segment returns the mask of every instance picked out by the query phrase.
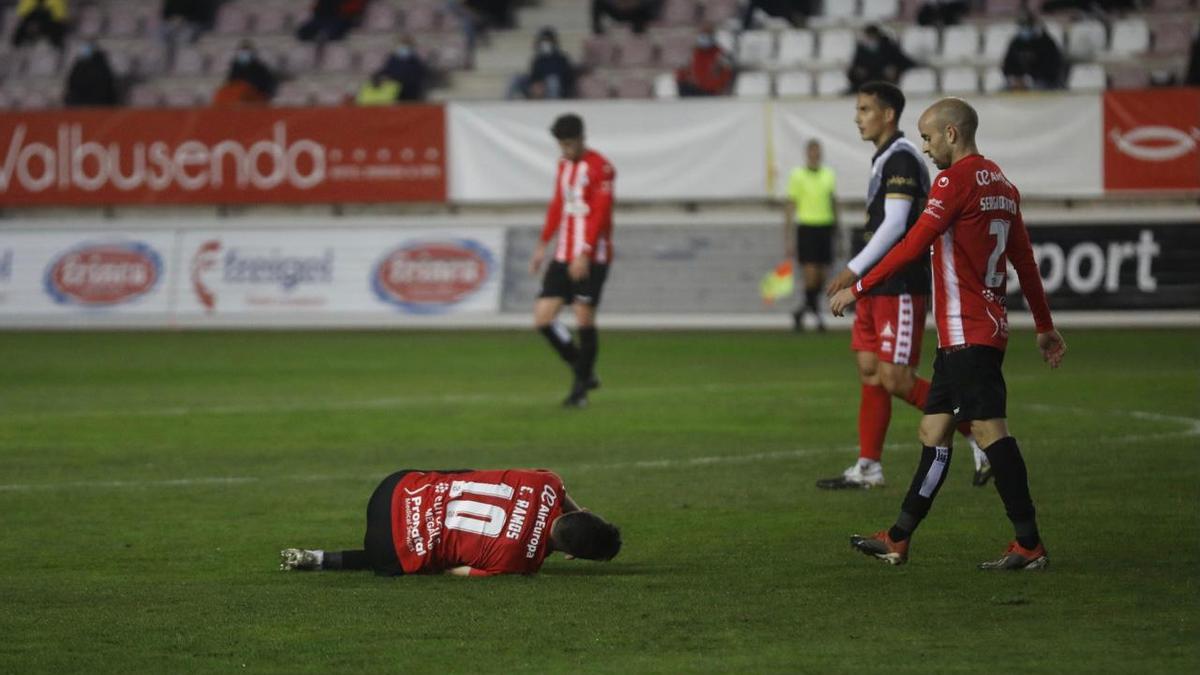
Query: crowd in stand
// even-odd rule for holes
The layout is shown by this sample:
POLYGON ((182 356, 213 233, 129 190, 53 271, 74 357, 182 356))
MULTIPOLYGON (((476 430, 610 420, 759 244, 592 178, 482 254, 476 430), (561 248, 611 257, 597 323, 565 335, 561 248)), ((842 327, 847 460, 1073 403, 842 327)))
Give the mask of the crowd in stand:
MULTIPOLYGON (((675 92, 682 97, 731 95, 739 73, 754 65, 738 64, 731 44, 719 34, 758 30, 764 21, 799 29, 810 27, 823 8, 821 0, 742 0, 722 26, 703 19, 697 8, 694 38, 686 59, 673 73, 675 92)), ((1047 29, 1040 15, 1024 1, 1016 17, 1016 28, 1001 62, 1005 88, 1012 90, 1050 90, 1064 87, 1069 66, 1062 46, 1047 29)), ((528 70, 513 77, 506 92, 509 99, 553 99, 592 95, 585 87, 592 64, 575 62, 562 47, 557 29, 549 25, 536 32, 528 70)), ((395 46, 347 100, 365 106, 424 100, 438 75, 410 33, 397 35, 395 46)), ((868 23, 859 30, 845 74, 846 92, 854 91, 862 82, 878 80, 900 83, 906 71, 924 66, 920 56, 908 54, 885 23, 868 23)), ((120 105, 123 87, 104 48, 95 38, 76 40, 64 83, 63 104, 70 106, 120 105)), ((224 82, 211 94, 214 105, 262 104, 272 100, 286 76, 246 38, 234 50, 224 82)), ((15 7, 13 24, 4 28, 14 49, 25 49, 43 40, 64 54, 72 23, 70 0, 6 0, 15 7)), ((212 30, 223 0, 162 0, 156 30, 170 58, 212 30)), ((296 40, 319 45, 344 41, 362 25, 371 0, 314 0, 294 29, 296 40)), ((592 0, 589 8, 591 33, 600 41, 614 31, 626 31, 639 38, 657 27, 668 0, 592 0)), ((438 11, 459 26, 469 56, 490 31, 515 27, 513 0, 427 0, 441 3, 438 11)), ((1140 9, 1148 0, 1047 0, 1036 4, 1042 12, 1105 19, 1140 9)), ((967 22, 982 0, 927 0, 915 12, 915 23, 941 30, 967 22)), ((1160 83, 1200 85, 1200 34, 1193 33, 1188 63, 1183 72, 1160 83)))

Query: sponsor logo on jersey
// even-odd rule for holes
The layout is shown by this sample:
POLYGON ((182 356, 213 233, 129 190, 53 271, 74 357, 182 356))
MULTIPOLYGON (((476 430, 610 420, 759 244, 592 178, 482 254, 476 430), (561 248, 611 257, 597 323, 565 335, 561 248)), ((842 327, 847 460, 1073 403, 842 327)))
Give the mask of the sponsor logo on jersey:
POLYGON ((150 245, 139 242, 87 244, 68 250, 52 260, 45 270, 44 288, 56 303, 96 307, 112 306, 133 301, 153 290, 161 278, 162 268, 161 257, 150 245))
POLYGON ((1193 127, 1189 130, 1163 125, 1148 125, 1134 128, 1124 132, 1116 126, 1110 130, 1109 136, 1118 151, 1133 158, 1150 162, 1169 162, 1194 152, 1200 147, 1200 128, 1193 127))
POLYGON ((428 241, 406 244, 386 253, 376 265, 371 276, 372 289, 380 300, 413 312, 432 313, 443 311, 467 299, 480 290, 491 277, 493 265, 492 255, 483 245, 470 240, 453 240, 449 241, 428 241))
POLYGON ((986 169, 976 170, 976 180, 978 186, 987 186, 995 183, 1011 185, 1007 179, 1001 171, 991 171, 986 169))
POLYGON ((886 186, 916 186, 917 184, 913 178, 906 176, 890 176, 886 182, 886 186))
POLYGON ((932 198, 934 199, 928 199, 924 211, 928 215, 941 219, 942 215, 941 211, 944 211, 944 202, 940 199, 932 198))

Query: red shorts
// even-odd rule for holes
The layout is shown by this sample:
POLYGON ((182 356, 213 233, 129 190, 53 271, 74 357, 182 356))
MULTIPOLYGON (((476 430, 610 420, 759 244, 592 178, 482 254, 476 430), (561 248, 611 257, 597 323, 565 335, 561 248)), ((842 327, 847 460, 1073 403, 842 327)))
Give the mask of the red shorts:
POLYGON ((915 367, 919 364, 927 310, 928 296, 903 294, 898 296, 880 295, 867 295, 856 300, 855 319, 852 330, 851 350, 858 352, 874 352, 881 361, 915 367))

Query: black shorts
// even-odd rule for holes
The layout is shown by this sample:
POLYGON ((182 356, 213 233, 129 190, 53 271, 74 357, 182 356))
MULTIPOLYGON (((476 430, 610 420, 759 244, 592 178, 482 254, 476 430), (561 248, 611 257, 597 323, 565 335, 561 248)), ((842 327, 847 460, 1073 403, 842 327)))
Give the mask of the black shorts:
POLYGON ((548 267, 543 278, 543 283, 539 298, 560 298, 567 304, 578 302, 597 308, 601 300, 603 288, 607 276, 608 264, 590 262, 588 277, 578 282, 571 279, 568 273, 568 263, 553 260, 548 267))
POLYGON ((367 510, 367 524, 363 546, 369 565, 377 575, 395 576, 404 574, 395 549, 393 535, 392 512, 392 499, 397 486, 409 470, 403 470, 392 474, 383 480, 370 497, 367 510))
POLYGON ((796 243, 797 258, 799 262, 826 265, 832 264, 832 237, 834 228, 830 226, 818 226, 796 225, 796 243))
POLYGON ((938 350, 933 367, 932 382, 924 410, 925 414, 952 414, 956 422, 1006 418, 1006 384, 1002 373, 1003 351, 989 346, 969 346, 948 350, 938 350))

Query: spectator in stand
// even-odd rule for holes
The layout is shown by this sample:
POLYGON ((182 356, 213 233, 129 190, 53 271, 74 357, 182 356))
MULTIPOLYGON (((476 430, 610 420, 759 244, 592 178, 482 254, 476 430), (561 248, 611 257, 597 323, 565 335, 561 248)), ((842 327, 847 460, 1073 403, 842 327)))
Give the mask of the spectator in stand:
POLYGON ((230 67, 226 82, 221 87, 214 98, 214 105, 239 104, 253 104, 266 103, 273 98, 277 85, 277 78, 267 65, 259 58, 252 42, 244 39, 239 45, 230 67))
POLYGON ((171 48, 179 41, 190 43, 195 42, 199 35, 210 28, 214 23, 217 4, 215 0, 164 0, 162 10, 162 22, 160 26, 160 35, 171 48))
POLYGON ((643 34, 647 24, 656 19, 661 8, 662 0, 592 0, 591 11, 593 33, 598 35, 603 33, 602 16, 608 16, 613 20, 630 24, 634 33, 643 34))
POLYGON ((968 3, 964 0, 928 0, 920 6, 917 15, 917 23, 924 26, 941 26, 958 24, 969 11, 968 3))
POLYGON ((528 73, 516 76, 510 85, 507 97, 511 99, 515 98, 538 99, 567 99, 575 97, 576 71, 569 58, 560 48, 556 32, 550 27, 545 27, 538 32, 534 45, 535 51, 528 73))
POLYGON ((342 39, 348 31, 359 24, 365 9, 367 0, 316 0, 313 6, 313 14, 297 31, 297 38, 303 41, 334 41, 342 39))
POLYGON ((74 106, 113 106, 119 103, 115 78, 106 54, 94 41, 89 40, 80 46, 68 75, 64 96, 64 105, 69 107, 74 106))
POLYGON ((377 71, 360 88, 355 99, 355 103, 360 106, 383 106, 395 104, 400 97, 401 91, 401 85, 388 77, 381 71, 377 71))
POLYGON ((896 84, 904 71, 917 64, 902 52, 899 46, 876 25, 868 25, 859 40, 847 75, 850 83, 850 91, 856 91, 864 82, 881 81, 896 84))
POLYGON ((389 56, 378 74, 398 84, 398 97, 394 100, 409 101, 419 101, 424 100, 429 76, 429 70, 417 51, 412 36, 402 34, 396 47, 389 56))
POLYGON ((805 26, 809 17, 814 13, 813 0, 750 0, 746 3, 742 18, 742 30, 749 30, 755 27, 754 14, 756 9, 770 16, 785 19, 794 27, 801 28, 805 26))
POLYGON ((676 72, 676 79, 679 95, 684 97, 719 96, 728 94, 734 78, 734 68, 732 58, 717 44, 712 23, 707 23, 701 26, 701 31, 697 36, 690 63, 676 72))
POLYGON ((1200 29, 1195 34, 1191 45, 1189 63, 1184 82, 1185 86, 1200 86, 1200 29))
POLYGON ((444 5, 445 11, 457 20, 467 42, 468 53, 473 54, 477 40, 481 37, 485 37, 488 29, 506 29, 515 27, 513 13, 512 0, 445 0, 444 5))
POLYGON ((44 37, 57 48, 62 49, 67 26, 68 10, 66 0, 20 0, 17 6, 17 24, 12 36, 12 45, 17 46, 34 43, 44 37))
POLYGON ((1018 22, 1018 31, 1008 46, 1002 68, 1009 90, 1041 90, 1062 88, 1064 64, 1062 54, 1058 46, 1032 13, 1026 10, 1021 13, 1018 22))

